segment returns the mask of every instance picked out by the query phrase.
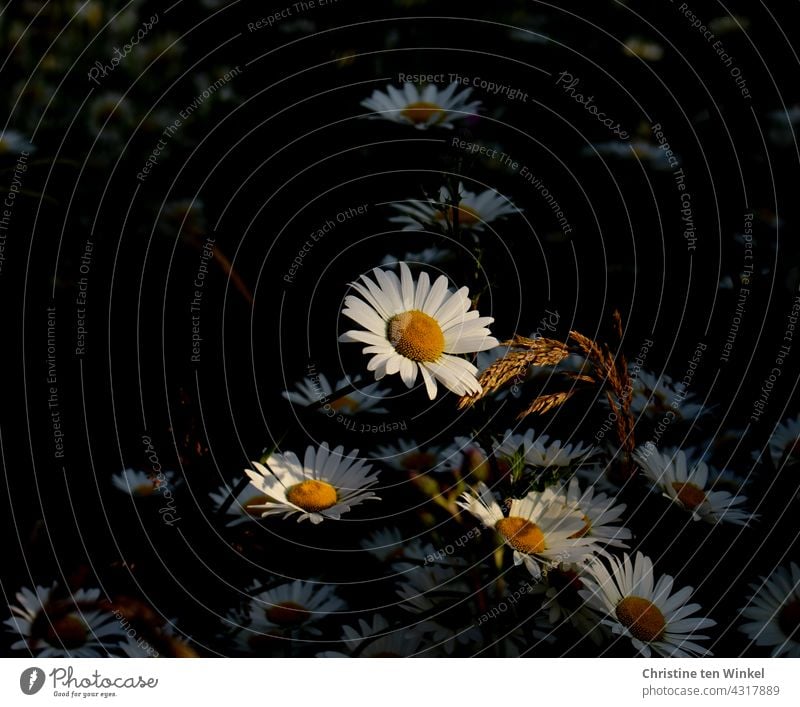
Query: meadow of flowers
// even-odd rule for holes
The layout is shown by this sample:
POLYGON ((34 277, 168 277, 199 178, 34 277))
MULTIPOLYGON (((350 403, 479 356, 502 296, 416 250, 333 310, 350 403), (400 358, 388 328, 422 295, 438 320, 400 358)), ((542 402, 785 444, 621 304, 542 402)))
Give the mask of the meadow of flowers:
POLYGON ((2 16, 8 118, 0 136, 2 285, 7 289, 8 379, 0 441, 7 485, 4 656, 281 657, 800 656, 798 317, 800 301, 795 188, 799 103, 789 38, 770 43, 780 18, 742 2, 728 8, 654 8, 647 2, 506 3, 489 11, 402 0, 359 9, 343 2, 268 11, 256 3, 179 4, 24 1, 2 16))

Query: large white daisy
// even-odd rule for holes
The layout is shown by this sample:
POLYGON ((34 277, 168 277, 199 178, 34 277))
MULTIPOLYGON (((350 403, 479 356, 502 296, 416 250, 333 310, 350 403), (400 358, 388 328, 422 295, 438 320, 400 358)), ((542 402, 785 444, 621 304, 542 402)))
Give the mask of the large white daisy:
POLYGON ((463 184, 459 182, 457 199, 446 186, 441 187, 438 199, 414 200, 392 204, 400 214, 389 219, 391 222, 403 224, 403 230, 424 230, 454 223, 457 215, 459 227, 477 231, 484 230, 486 226, 499 218, 522 211, 506 197, 491 188, 478 194, 465 190, 463 184))
POLYGON ((124 629, 112 614, 99 608, 100 589, 78 590, 65 599, 52 598, 53 590, 38 585, 34 591, 24 587, 16 594, 17 606, 10 606, 11 617, 4 621, 11 631, 19 634, 20 640, 12 644, 11 650, 28 650, 38 657, 99 657, 107 655, 110 648, 114 648, 125 633, 124 629))
POLYGON ((363 100, 360 104, 376 114, 368 117, 385 119, 413 126, 418 129, 425 129, 435 126, 451 128, 454 121, 468 117, 476 113, 481 101, 467 102, 472 90, 468 87, 457 93, 458 83, 454 82, 441 91, 434 85, 429 85, 420 91, 415 85, 406 82, 401 89, 388 85, 385 93, 378 90, 373 91, 372 97, 363 100))
POLYGON ((713 626, 717 623, 709 618, 689 618, 701 608, 699 604, 686 604, 693 592, 693 587, 685 587, 673 593, 673 577, 664 574, 655 583, 652 560, 638 552, 634 561, 625 553, 623 561, 608 555, 611 572, 599 559, 589 565, 583 581, 587 588, 579 592, 587 603, 606 617, 602 620, 614 634, 630 637, 633 645, 644 657, 650 657, 653 652, 666 657, 690 657, 694 655, 711 655, 709 650, 694 642, 709 637, 694 633, 713 626))
POLYGON ((551 441, 548 435, 537 435, 533 429, 529 429, 523 434, 514 434, 511 430, 507 430, 502 440, 494 444, 494 454, 499 458, 510 460, 520 454, 526 466, 546 468, 555 466, 564 467, 584 461, 598 450, 590 446, 585 446, 580 442, 573 444, 562 445, 560 440, 551 441))
POLYGON ((313 446, 307 447, 303 463, 292 451, 281 454, 273 454, 263 463, 251 462, 256 470, 244 469, 253 485, 270 499, 262 505, 254 506, 252 510, 260 510, 262 517, 283 513, 285 517, 299 513, 298 522, 308 518, 314 524, 321 523, 325 518, 337 520, 354 506, 371 499, 380 500, 373 492, 366 490, 378 483, 377 472, 372 474, 370 465, 357 458, 358 449, 343 457, 343 445, 330 450, 326 442, 317 449, 313 446))
POLYGON ((414 386, 419 371, 423 379, 430 399, 434 399, 437 392, 437 380, 457 395, 481 392, 481 387, 476 378, 477 367, 457 355, 481 351, 497 346, 498 342, 486 327, 495 320, 491 317, 481 317, 478 311, 470 309, 471 303, 466 286, 454 293, 448 290, 446 277, 442 275, 431 285, 428 274, 422 271, 416 283, 407 265, 400 263, 400 278, 393 272, 374 268, 375 281, 362 274, 363 284, 355 282, 351 285, 364 299, 349 294, 345 299, 344 314, 362 326, 365 330, 350 330, 341 335, 339 341, 365 343, 364 354, 374 354, 367 366, 379 381, 383 376, 399 373, 407 387, 414 386))
MULTIPOLYGON (((351 380, 346 377, 338 381, 335 387, 331 386, 324 374, 309 376, 297 383, 296 390, 283 391, 282 396, 293 403, 305 407, 326 401, 327 405, 318 409, 324 414, 330 415, 329 411, 350 416, 367 411, 378 414, 388 413, 388 409, 377 406, 389 392, 387 388, 382 390, 376 382, 350 392, 334 399, 329 399, 335 392, 351 384, 351 380)), ((357 383, 360 377, 356 377, 352 382, 357 383)))
POLYGON ((542 573, 542 568, 554 567, 560 563, 581 563, 587 560, 596 549, 592 538, 580 536, 586 524, 581 514, 550 494, 531 492, 523 499, 512 499, 507 517, 487 486, 480 482, 476 492, 465 492, 458 501, 458 505, 476 517, 488 528, 494 529, 513 550, 514 564, 524 564, 534 578, 538 579, 542 573))
POLYGON ((665 497, 669 499, 692 515, 693 520, 702 520, 714 524, 722 521, 745 526, 750 520, 754 520, 758 517, 738 507, 746 501, 746 497, 719 490, 709 486, 709 467, 702 461, 695 461, 689 471, 685 452, 678 451, 669 455, 660 453, 651 442, 633 452, 633 459, 665 497))
POLYGON ((750 584, 751 588, 754 592, 747 606, 741 610, 742 616, 750 621, 742 625, 739 629, 758 645, 772 647, 771 657, 788 656, 800 659, 800 567, 792 561, 789 568, 779 567, 768 578, 762 577, 760 584, 750 584))

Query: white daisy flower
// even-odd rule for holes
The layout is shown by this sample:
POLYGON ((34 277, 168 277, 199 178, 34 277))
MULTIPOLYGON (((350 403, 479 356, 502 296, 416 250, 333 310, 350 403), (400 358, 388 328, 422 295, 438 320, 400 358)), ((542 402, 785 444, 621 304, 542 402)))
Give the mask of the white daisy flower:
POLYGON ((494 529, 513 550, 514 563, 518 565, 523 563, 534 578, 539 579, 543 569, 563 563, 583 563, 597 549, 591 538, 581 536, 585 523, 580 513, 567 507, 552 496, 530 491, 524 499, 512 499, 507 517, 486 485, 480 482, 476 492, 465 492, 458 501, 458 505, 476 517, 488 528, 494 529))
MULTIPOLYGON (((328 407, 336 413, 351 416, 361 412, 368 411, 375 414, 383 414, 389 412, 386 408, 376 407, 390 391, 379 387, 378 383, 373 383, 362 388, 354 390, 340 397, 330 400, 324 408, 319 408, 319 412, 327 413, 328 407)), ((295 385, 297 391, 283 391, 282 396, 293 403, 304 407, 326 401, 337 391, 351 384, 351 380, 346 377, 338 381, 335 387, 331 386, 324 374, 320 374, 307 377, 295 385)), ((360 377, 356 377, 352 382, 357 383, 360 377)))
POLYGON ((401 214, 388 219, 394 223, 404 224, 403 230, 422 230, 454 223, 457 213, 459 227, 476 231, 484 230, 486 225, 508 215, 522 212, 509 199, 491 188, 478 194, 465 190, 463 183, 459 182, 457 206, 452 205, 456 199, 445 185, 441 187, 438 200, 433 199, 421 200, 411 200, 391 205, 401 214))
POLYGON ((454 294, 448 290, 446 276, 440 276, 431 286, 428 274, 423 271, 415 283, 408 266, 400 263, 400 278, 393 272, 375 268, 373 272, 377 283, 362 274, 363 283, 351 283, 364 300, 352 295, 346 296, 343 314, 363 326, 366 330, 349 330, 339 337, 339 341, 366 343, 363 354, 374 354, 367 366, 379 381, 383 376, 399 373, 407 387, 413 387, 419 371, 423 379, 430 399, 434 399, 437 392, 437 380, 457 395, 480 392, 481 387, 476 378, 477 367, 457 355, 486 350, 499 344, 486 327, 495 320, 491 317, 481 317, 478 311, 472 309, 466 286, 454 294))
POLYGON ((614 634, 630 637, 634 648, 648 659, 653 652, 666 657, 690 657, 694 655, 712 655, 709 651, 693 641, 709 638, 694 632, 714 626, 716 622, 707 618, 688 618, 702 607, 698 604, 686 604, 693 592, 693 587, 685 587, 673 594, 673 577, 664 574, 655 583, 652 560, 637 552, 634 562, 626 553, 622 561, 608 555, 611 573, 599 559, 589 565, 584 582, 587 588, 579 592, 587 603, 606 617, 602 620, 614 634))
POLYGON ((245 469, 253 485, 272 500, 253 508, 262 511, 261 517, 283 513, 285 518, 299 513, 298 522, 308 518, 314 524, 320 524, 325 518, 339 520, 342 515, 366 500, 379 500, 373 492, 367 490, 378 483, 377 473, 371 473, 371 466, 357 458, 358 449, 343 457, 343 445, 330 450, 326 442, 317 449, 313 446, 307 447, 303 464, 292 451, 281 454, 272 454, 265 463, 251 462, 256 471, 245 469))
POLYGON ((709 409, 698 403, 693 402, 694 396, 675 384, 670 376, 663 374, 659 377, 644 370, 639 370, 633 382, 633 391, 631 403, 631 412, 635 415, 643 414, 649 417, 659 417, 671 412, 680 420, 687 421, 708 413, 709 409))
POLYGON ((452 250, 434 247, 430 247, 418 252, 406 252, 402 258, 397 258, 391 255, 385 256, 381 263, 381 267, 386 267, 393 268, 401 262, 416 264, 437 264, 453 258, 454 254, 452 250))
POLYGON ((684 451, 679 451, 670 456, 660 453, 651 442, 644 447, 638 448, 633 455, 634 460, 665 497, 671 500, 678 506, 691 513, 693 520, 703 520, 712 524, 723 521, 739 525, 745 525, 758 517, 740 508, 736 508, 748 499, 743 496, 734 496, 726 491, 713 490, 708 484, 709 478, 708 466, 702 461, 694 462, 690 472, 684 451))
POLYGON ((157 493, 162 486, 174 486, 174 473, 171 471, 162 472, 163 479, 156 477, 151 477, 145 472, 132 469, 126 469, 121 472, 112 476, 112 484, 119 490, 132 496, 141 497, 146 497, 157 493))
POLYGON ((417 87, 410 83, 405 83, 402 90, 388 84, 386 93, 375 90, 371 97, 362 101, 361 105, 377 114, 368 117, 385 119, 413 126, 418 129, 425 129, 435 126, 452 128, 454 121, 476 114, 480 101, 467 102, 472 90, 468 88, 456 93, 459 86, 458 82, 454 82, 441 92, 435 85, 429 85, 420 91, 417 87))
POLYGON ((422 560, 424 556, 421 542, 417 539, 406 539, 397 528, 391 527, 375 531, 361 542, 361 547, 381 562, 389 561, 394 562, 401 561, 406 558, 413 558, 422 560))
POLYGON ((767 578, 761 576, 761 583, 749 585, 754 592, 747 606, 741 610, 743 617, 750 620, 739 628, 749 639, 755 641, 756 645, 772 647, 771 656, 776 657, 786 656, 800 659, 800 567, 792 561, 789 568, 779 567, 767 578))
POLYGON ((600 493, 596 495, 594 487, 590 486, 582 493, 578 478, 573 477, 565 491, 556 492, 552 487, 545 490, 545 494, 549 493, 566 506, 581 513, 585 525, 580 532, 580 537, 589 537, 599 544, 624 548, 628 546, 624 541, 632 538, 632 533, 628 528, 611 525, 617 522, 626 508, 625 504, 615 505, 617 499, 607 497, 605 493, 600 493))
POLYGON ((5 130, 0 136, 0 155, 7 154, 15 155, 24 152, 30 153, 36 150, 33 144, 18 131, 14 130, 5 130))
POLYGON ((423 636, 413 627, 404 627, 400 629, 390 629, 390 624, 383 616, 376 614, 373 618, 371 623, 360 618, 357 629, 344 625, 342 641, 350 652, 327 651, 320 653, 317 657, 338 658, 356 657, 365 658, 398 658, 413 657, 420 649, 423 636))
POLYGON ((19 606, 10 606, 12 616, 4 621, 11 631, 19 634, 21 639, 10 646, 12 650, 29 650, 37 657, 100 657, 108 654, 105 638, 109 640, 109 646, 113 647, 125 633, 119 622, 111 613, 97 609, 100 596, 100 589, 78 590, 64 600, 51 598, 53 590, 38 586, 34 590, 24 588, 15 595, 19 606))
POLYGON ((800 416, 796 417, 798 418, 785 420, 777 426, 769 441, 769 448, 771 457, 774 465, 777 469, 784 463, 789 464, 796 463, 800 458, 800 416))
MULTIPOLYGON (((264 494, 252 484, 248 484, 236 497, 226 510, 226 525, 233 527, 247 521, 260 518, 262 514, 262 505, 275 500, 264 494)), ((221 507, 228 499, 232 489, 226 485, 221 485, 216 492, 210 492, 209 495, 214 504, 214 513, 218 512, 221 507)))
POLYGON ((281 636, 288 632, 297 631, 312 635, 320 635, 321 631, 313 625, 332 613, 341 611, 346 608, 345 602, 337 596, 332 586, 296 580, 261 592, 251 598, 246 611, 246 618, 250 621, 242 633, 251 647, 259 642, 259 638, 281 636))
POLYGON ((395 445, 377 445, 375 451, 369 456, 374 460, 379 461, 399 471, 410 471, 422 473, 436 469, 441 451, 438 446, 427 446, 421 447, 414 441, 399 439, 395 445))
POLYGON ((509 428, 500 442, 496 442, 493 447, 495 456, 510 460, 519 454, 524 460, 525 466, 538 467, 564 467, 584 461, 597 452, 592 446, 585 446, 580 442, 563 446, 560 440, 550 442, 549 435, 541 435, 537 437, 534 429, 529 429, 523 434, 514 434, 509 428))
POLYGON ((567 620, 579 633, 589 637, 597 645, 601 645, 607 634, 606 627, 600 623, 600 617, 578 593, 585 588, 581 577, 585 572, 585 568, 576 564, 562 564, 548 570, 544 575, 542 581, 532 586, 531 593, 537 595, 543 595, 542 610, 551 626, 556 626, 567 620))

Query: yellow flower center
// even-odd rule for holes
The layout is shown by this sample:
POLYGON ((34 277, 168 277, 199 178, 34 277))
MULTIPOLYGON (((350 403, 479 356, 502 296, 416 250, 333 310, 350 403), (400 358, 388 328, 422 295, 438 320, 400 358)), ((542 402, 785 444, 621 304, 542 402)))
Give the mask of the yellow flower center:
POLYGON ((703 504, 706 500, 706 496, 703 490, 694 484, 689 482, 673 482, 672 487, 675 491, 678 499, 682 505, 689 509, 695 509, 703 504))
POLYGON ((315 480, 306 480, 289 488, 286 493, 286 497, 289 502, 308 512, 315 512, 327 509, 335 505, 338 501, 338 495, 336 489, 326 482, 315 480))
POLYGON ((455 223, 455 215, 457 212, 459 224, 465 226, 472 226, 481 221, 481 215, 474 209, 461 203, 457 207, 447 206, 444 211, 438 211, 436 215, 436 220, 442 220, 446 216, 449 223, 455 223))
POLYGON ((311 612, 301 605, 291 601, 286 601, 275 605, 266 610, 265 613, 267 620, 279 626, 288 627, 296 626, 306 621, 310 617, 311 612))
POLYGON ((647 599, 635 596, 631 596, 623 598, 616 607, 616 617, 629 631, 636 638, 645 642, 650 642, 658 640, 666 629, 666 620, 660 609, 647 599))
POLYGON ((410 310, 394 316, 389 320, 387 327, 387 335, 390 342, 398 353, 408 359, 418 362, 432 362, 437 361, 443 352, 445 344, 444 335, 439 324, 434 318, 419 310, 410 310))
POLYGON ((64 616, 53 620, 47 628, 45 640, 51 645, 55 647, 63 647, 67 649, 72 649, 77 648, 85 644, 88 634, 88 628, 84 621, 78 616, 74 614, 68 614, 64 616))
POLYGON ((525 519, 511 516, 497 521, 495 528, 504 538, 509 545, 520 552, 527 554, 534 554, 543 552, 546 548, 545 536, 541 529, 535 524, 525 519))
POLYGON ((785 604, 781 609, 778 616, 778 623, 781 630, 786 638, 796 640, 800 639, 800 599, 795 599, 785 604))
POLYGON ((585 515, 583 515, 584 526, 578 531, 567 537, 570 539, 582 538, 589 534, 591 530, 591 522, 589 518, 585 515))
POLYGON ((424 123, 428 123, 431 118, 436 117, 433 122, 439 122, 444 116, 444 110, 436 104, 425 101, 410 103, 406 108, 401 111, 402 115, 413 123, 417 124, 424 123))

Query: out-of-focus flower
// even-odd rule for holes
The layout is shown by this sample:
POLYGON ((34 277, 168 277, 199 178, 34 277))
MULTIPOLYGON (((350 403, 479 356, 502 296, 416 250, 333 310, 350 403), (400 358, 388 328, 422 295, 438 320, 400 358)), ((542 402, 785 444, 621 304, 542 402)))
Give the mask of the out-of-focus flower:
POLYGON ((35 151, 33 144, 19 132, 15 130, 5 130, 0 137, 0 156, 4 155, 16 155, 24 152, 31 153, 35 151))
POLYGON ((161 486, 166 485, 173 485, 174 473, 171 471, 162 472, 164 479, 150 477, 146 472, 130 469, 126 469, 121 472, 112 476, 112 484, 119 490, 132 496, 143 497, 150 496, 158 492, 161 486))
POLYGON ((387 84, 386 93, 375 90, 371 97, 361 102, 363 106, 376 114, 368 117, 385 119, 413 126, 418 129, 425 129, 435 126, 451 128, 454 121, 468 117, 476 113, 480 105, 480 101, 467 102, 472 91, 469 87, 457 93, 459 84, 454 82, 441 91, 432 83, 420 91, 416 86, 410 83, 405 83, 402 90, 387 84))
POLYGON ((779 467, 783 464, 794 464, 800 461, 800 416, 794 419, 788 419, 779 424, 773 433, 769 441, 769 447, 770 455, 775 466, 779 467))
POLYGON ((16 594, 17 605, 10 606, 12 616, 4 621, 11 631, 19 634, 20 640, 11 645, 11 649, 31 651, 36 657, 103 657, 117 644, 124 634, 124 630, 112 614, 98 608, 100 589, 77 590, 68 598, 61 600, 52 599, 53 590, 38 586, 34 590, 24 588, 16 594))
POLYGON ((445 185, 441 187, 438 199, 414 200, 391 204, 401 215, 390 217, 391 222, 403 224, 403 230, 424 230, 430 228, 438 228, 444 225, 454 224, 457 216, 460 228, 476 231, 482 231, 492 222, 508 215, 522 212, 509 199, 492 189, 487 189, 478 194, 465 190, 462 182, 458 184, 458 200, 445 185), (457 206, 452 204, 457 201, 457 206))
POLYGON ((638 57, 647 61, 658 61, 663 57, 664 51, 663 47, 655 41, 645 39, 638 36, 632 36, 625 40, 623 49, 625 53, 631 56, 638 57))
POLYGON ((626 552, 622 561, 608 555, 611 571, 598 559, 589 566, 583 580, 586 588, 579 593, 590 606, 604 615, 603 623, 615 634, 629 637, 635 649, 645 657, 650 658, 653 652, 666 657, 685 657, 711 655, 709 651, 694 641, 709 638, 696 632, 714 626, 716 622, 707 618, 689 618, 701 608, 698 604, 686 604, 694 591, 690 586, 673 593, 673 577, 664 574, 655 582, 652 560, 638 552, 633 562, 626 552))
POLYGON ((566 506, 549 494, 545 495, 531 491, 524 499, 512 499, 507 517, 486 485, 480 482, 476 491, 464 493, 458 502, 459 506, 476 517, 488 528, 494 529, 513 550, 515 565, 524 564, 533 577, 537 579, 541 576, 543 567, 552 567, 562 563, 581 563, 588 559, 596 549, 592 538, 580 536, 585 524, 580 513, 566 506))
POLYGON ((718 17, 711 19, 708 24, 709 28, 717 35, 721 35, 734 32, 743 31, 749 28, 750 24, 750 20, 746 17, 737 15, 727 15, 718 17))
POLYGON ((381 267, 389 267, 393 268, 403 262, 414 264, 418 263, 425 264, 437 264, 450 259, 453 257, 453 252, 447 249, 443 249, 435 247, 431 247, 418 252, 406 252, 402 258, 397 258, 391 255, 385 256, 381 263, 381 267))
POLYGON ((375 452, 371 454, 371 459, 378 460, 399 471, 409 471, 423 473, 436 469, 441 452, 440 448, 436 446, 419 447, 416 442, 399 439, 395 445, 377 445, 375 452))
MULTIPOLYGON (((324 408, 320 407, 318 411, 328 414, 328 408, 337 413, 351 416, 358 413, 368 411, 374 414, 383 414, 389 412, 386 408, 376 407, 390 391, 379 387, 378 383, 373 383, 362 388, 354 390, 340 397, 330 400, 324 408)), ((335 387, 331 386, 324 374, 310 375, 296 384, 297 391, 283 391, 281 395, 293 403, 304 407, 317 404, 324 400, 328 400, 333 393, 351 384, 351 380, 347 377, 338 381, 335 387)), ((356 377, 352 383, 357 383, 360 377, 356 377)))
POLYGON ((490 465, 487 453, 475 440, 469 437, 459 436, 454 439, 453 443, 441 452, 441 462, 435 470, 457 473, 463 477, 475 475, 475 480, 485 480, 489 472, 490 465))
POLYGON ((388 621, 380 615, 375 614, 371 623, 364 620, 359 620, 357 629, 349 626, 344 626, 342 639, 350 653, 345 653, 334 651, 321 652, 318 657, 344 658, 349 657, 374 658, 394 658, 413 657, 420 649, 422 637, 415 629, 407 627, 390 629, 388 621))
POLYGON ((684 452, 679 451, 669 456, 658 451, 651 442, 644 447, 639 448, 632 454, 635 461, 663 495, 681 508, 689 512, 694 520, 703 520, 709 523, 727 522, 739 525, 747 525, 750 520, 754 520, 758 517, 738 507, 747 500, 745 496, 734 496, 726 491, 720 491, 708 488, 709 474, 707 465, 701 461, 695 462, 689 470, 684 452))
POLYGON ((299 513, 298 522, 308 518, 314 524, 320 524, 325 518, 337 520, 354 506, 359 505, 366 500, 380 500, 373 492, 367 490, 378 483, 377 473, 372 473, 370 465, 357 458, 358 449, 343 457, 343 445, 330 450, 326 442, 317 449, 313 446, 307 447, 303 463, 292 451, 281 454, 272 454, 265 463, 251 462, 256 471, 244 469, 254 487, 273 500, 251 508, 261 511, 262 517, 283 513, 285 518, 299 513))
POLYGON ((631 404, 631 412, 635 415, 643 414, 649 417, 656 417, 670 413, 680 420, 687 421, 693 420, 708 412, 708 408, 704 408, 702 404, 693 402, 694 396, 674 383, 671 377, 665 374, 658 377, 644 370, 639 370, 633 382, 633 394, 631 404))
POLYGON ((749 585, 754 593, 746 606, 741 611, 743 617, 750 620, 742 625, 739 630, 757 645, 771 647, 771 657, 788 656, 800 659, 800 567, 793 561, 789 567, 779 567, 768 577, 761 577, 761 583, 749 585))
POLYGON ((363 284, 355 282, 351 285, 364 299, 351 295, 346 296, 343 314, 363 326, 365 330, 349 330, 339 337, 340 341, 367 344, 362 353, 373 355, 367 366, 379 381, 385 376, 399 373, 407 387, 413 387, 419 372, 424 381, 429 398, 434 399, 437 392, 437 380, 457 395, 480 392, 481 387, 475 376, 477 369, 473 364, 457 355, 486 350, 499 344, 486 327, 495 320, 491 317, 481 317, 478 311, 470 309, 471 303, 466 286, 453 294, 448 289, 446 276, 440 276, 431 286, 428 274, 422 271, 416 283, 406 263, 400 263, 400 278, 393 272, 374 268, 375 281, 362 274, 363 284))
POLYGON ((417 539, 406 540, 397 528, 392 527, 376 531, 360 542, 361 547, 382 562, 390 561, 394 563, 410 558, 421 560, 424 558, 421 542, 417 539))
POLYGON ((112 142, 119 141, 122 137, 121 130, 130 126, 132 118, 132 111, 129 100, 116 93, 105 93, 92 101, 89 106, 89 118, 88 123, 92 134, 96 134, 101 141, 112 142))
POLYGON ((641 138, 634 138, 628 141, 610 141, 594 144, 581 150, 583 155, 590 156, 597 154, 623 159, 638 160, 657 170, 667 170, 671 169, 669 158, 665 151, 656 145, 641 138))

